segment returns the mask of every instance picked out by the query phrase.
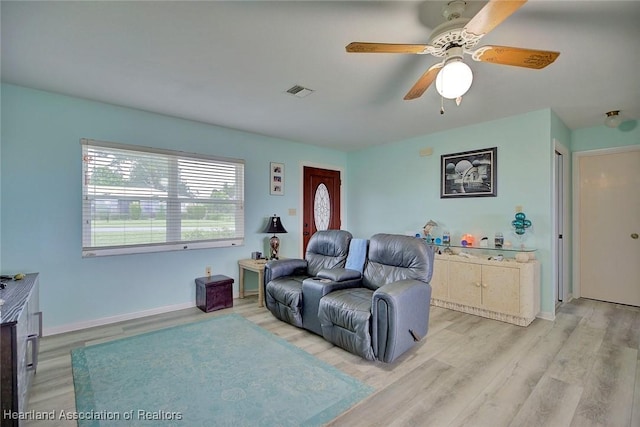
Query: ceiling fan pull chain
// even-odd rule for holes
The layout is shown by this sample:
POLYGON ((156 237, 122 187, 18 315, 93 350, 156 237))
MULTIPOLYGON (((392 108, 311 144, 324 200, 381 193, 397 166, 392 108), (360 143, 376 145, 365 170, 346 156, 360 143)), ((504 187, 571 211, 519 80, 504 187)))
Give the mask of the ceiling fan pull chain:
POLYGON ((444 97, 441 96, 441 106, 440 113, 442 116, 445 112, 444 107, 444 97))

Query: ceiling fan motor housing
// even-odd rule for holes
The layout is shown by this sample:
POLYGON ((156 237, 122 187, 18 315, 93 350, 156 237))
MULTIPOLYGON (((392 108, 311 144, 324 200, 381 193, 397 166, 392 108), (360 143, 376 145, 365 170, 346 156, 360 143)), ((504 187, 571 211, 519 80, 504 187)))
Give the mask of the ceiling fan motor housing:
POLYGON ((445 50, 446 58, 445 63, 463 59, 464 50, 462 46, 455 45, 451 45, 445 50))
POLYGON ((479 36, 467 33, 464 29, 465 25, 469 22, 469 18, 456 18, 439 25, 434 30, 431 35, 428 43, 432 48, 428 53, 438 57, 445 57, 449 48, 457 46, 462 47, 463 51, 468 50, 478 44, 482 36, 479 36))

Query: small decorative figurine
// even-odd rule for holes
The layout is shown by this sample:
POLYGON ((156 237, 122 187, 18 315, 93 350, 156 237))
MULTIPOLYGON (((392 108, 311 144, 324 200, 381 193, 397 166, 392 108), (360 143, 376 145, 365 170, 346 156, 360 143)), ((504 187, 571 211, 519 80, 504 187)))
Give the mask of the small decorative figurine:
POLYGON ((524 212, 517 212, 514 219, 511 224, 514 228, 517 235, 520 236, 524 235, 527 228, 531 227, 532 223, 530 220, 526 219, 526 216, 524 212))
POLYGON ((430 220, 424 225, 423 229, 423 233, 425 238, 429 238, 431 232, 433 228, 438 226, 438 225, 435 221, 431 220, 430 220))
POLYGON ((516 236, 520 242, 520 247, 524 249, 524 236, 527 229, 532 226, 532 222, 528 219, 527 219, 525 214, 519 206, 515 215, 515 219, 510 223, 514 229, 516 236))

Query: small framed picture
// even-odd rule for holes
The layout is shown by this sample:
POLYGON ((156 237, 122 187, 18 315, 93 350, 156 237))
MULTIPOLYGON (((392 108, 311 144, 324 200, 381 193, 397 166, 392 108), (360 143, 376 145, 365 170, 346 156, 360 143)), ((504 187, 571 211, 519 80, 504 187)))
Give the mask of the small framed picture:
POLYGON ((284 195, 284 164, 280 163, 270 162, 270 195, 284 195))

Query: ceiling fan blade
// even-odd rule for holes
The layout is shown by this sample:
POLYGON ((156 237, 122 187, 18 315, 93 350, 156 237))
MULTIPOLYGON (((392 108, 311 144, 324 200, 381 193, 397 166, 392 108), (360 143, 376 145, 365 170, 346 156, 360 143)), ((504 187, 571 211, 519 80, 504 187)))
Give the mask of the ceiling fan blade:
POLYGON ((464 29, 467 33, 480 37, 484 36, 505 20, 526 3, 527 0, 490 0, 466 25, 464 29))
POLYGON ((406 95, 405 94, 404 100, 412 100, 420 97, 428 88, 432 84, 436 77, 439 71, 443 67, 443 63, 437 63, 430 67, 418 80, 406 95))
POLYGON ((478 61, 504 65, 516 66, 534 69, 541 69, 553 63, 560 54, 559 52, 529 49, 503 46, 483 46, 475 51, 472 55, 473 60, 478 61))
POLYGON ((427 54, 434 47, 424 44, 400 44, 380 43, 358 42, 353 42, 346 46, 346 51, 350 53, 397 53, 420 54, 427 54))

